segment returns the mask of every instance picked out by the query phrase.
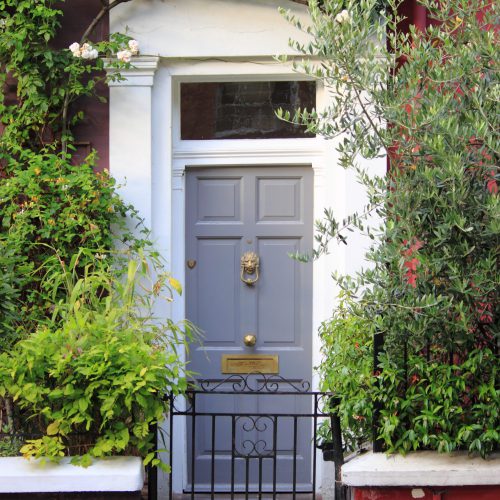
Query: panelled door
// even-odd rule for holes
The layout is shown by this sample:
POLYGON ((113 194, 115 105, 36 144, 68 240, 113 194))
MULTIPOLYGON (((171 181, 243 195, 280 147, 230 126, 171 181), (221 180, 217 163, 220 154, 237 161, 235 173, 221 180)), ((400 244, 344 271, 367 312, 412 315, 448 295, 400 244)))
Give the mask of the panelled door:
MULTIPOLYGON (((313 172, 310 166, 261 166, 249 167, 187 168, 186 173, 186 287, 187 317, 203 331, 202 343, 191 347, 189 369, 197 373, 198 378, 218 382, 234 374, 258 371, 273 373, 291 381, 310 380, 312 375, 312 264, 302 264, 290 258, 290 254, 309 252, 312 246, 313 220, 313 172), (259 267, 242 267, 242 257, 250 251, 258 257, 259 267)), ((272 445, 265 440, 276 439, 275 446, 280 449, 277 483, 285 485, 291 482, 290 457, 294 445, 289 438, 296 432, 297 484, 305 489, 311 485, 311 422, 306 420, 298 422, 295 432, 291 423, 282 425, 275 439, 266 423, 241 424, 236 431, 236 440, 232 442, 230 419, 218 418, 216 426, 199 416, 196 434, 188 430, 188 442, 195 435, 194 456, 188 457, 188 462, 193 461, 196 470, 194 481, 197 486, 209 485, 211 472, 215 471, 217 487, 223 490, 231 482, 230 457, 235 448, 255 447, 254 451, 270 449, 272 445), (211 448, 212 438, 215 443, 215 452, 211 448)), ((217 403, 229 414, 251 414, 296 413, 302 400, 297 397, 284 398, 261 395, 239 398, 228 395, 217 403)), ((257 481, 253 464, 245 473, 239 464, 232 477, 238 491, 244 491, 245 482, 257 481)), ((203 413, 203 405, 214 404, 214 397, 198 401, 197 412, 203 413)), ((271 481, 264 470, 263 482, 271 481)))

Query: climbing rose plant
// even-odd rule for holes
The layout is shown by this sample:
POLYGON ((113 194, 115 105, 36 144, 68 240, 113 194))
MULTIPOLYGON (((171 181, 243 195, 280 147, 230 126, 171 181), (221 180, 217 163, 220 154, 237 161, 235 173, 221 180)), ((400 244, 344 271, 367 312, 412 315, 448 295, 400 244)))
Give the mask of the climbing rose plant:
POLYGON ((185 370, 176 353, 176 345, 185 343, 188 328, 155 319, 152 312, 160 299, 173 300, 173 292, 181 293, 180 284, 166 271, 137 212, 120 199, 113 178, 105 171, 96 173, 97 153, 93 150, 85 159, 78 159, 73 129, 86 118, 80 104, 83 97, 104 100, 99 89, 110 79, 121 79, 120 69, 130 67, 140 43, 121 33, 111 34, 108 40, 96 40, 95 30, 108 11, 127 0, 104 1, 80 39, 63 48, 58 48, 58 38, 64 19, 61 2, 49 0, 1 0, 0 11, 0 275, 0 433, 28 432, 40 436, 21 447, 24 456, 58 459, 63 455, 81 455, 80 464, 89 466, 91 458, 118 453, 140 453, 148 463, 161 464, 154 454, 151 426, 161 420, 167 409, 166 392, 177 393, 185 388, 185 370), (87 435, 83 442, 74 437, 83 433, 87 435), (105 63, 114 70, 105 75, 105 63))
POLYGON ((320 367, 324 388, 342 396, 338 410, 344 422, 346 440, 354 449, 371 438, 372 423, 376 428, 375 438, 391 453, 430 448, 448 452, 459 448, 486 455, 496 448, 499 437, 498 334, 499 184, 498 61, 498 3, 481 0, 420 1, 429 14, 429 27, 403 31, 399 0, 387 0, 385 11, 376 10, 375 0, 312 0, 308 3, 312 21, 307 27, 285 12, 290 20, 310 35, 309 44, 291 43, 305 58, 296 68, 323 83, 331 99, 326 110, 301 110, 293 116, 283 112, 280 116, 306 125, 311 131, 336 142, 340 166, 354 170, 367 193, 369 206, 340 223, 329 210, 318 224, 316 258, 325 253, 332 242, 348 243, 347 231, 355 228, 373 240, 366 257, 370 265, 355 276, 335 276, 342 291, 342 308, 322 328, 324 360, 320 367), (390 171, 381 177, 361 166, 361 159, 389 158, 390 171), (372 363, 374 334, 384 342, 373 373, 367 377, 367 367, 372 363), (369 220, 373 215, 383 222, 378 226, 369 220))
POLYGON ((0 269, 9 281, 2 287, 0 300, 9 314, 0 318, 0 348, 7 349, 12 342, 34 330, 37 324, 50 318, 53 299, 43 288, 42 281, 46 276, 45 260, 53 256, 55 248, 66 263, 82 248, 90 250, 78 260, 81 269, 94 262, 93 253, 107 253, 112 249, 118 233, 126 243, 144 246, 147 238, 139 239, 124 228, 125 216, 137 217, 132 207, 126 206, 116 193, 114 180, 105 172, 95 175, 97 156, 95 150, 82 160, 77 159, 72 129, 86 118, 78 103, 82 97, 103 99, 98 88, 107 78, 120 79, 119 69, 131 66, 119 59, 118 54, 123 48, 131 46, 136 55, 139 49, 138 42, 122 34, 112 34, 109 40, 90 41, 97 20, 113 6, 123 2, 116 1, 103 7, 80 40, 63 49, 55 48, 64 13, 50 0, 21 1, 5 0, 0 3, 0 116, 2 131, 0 138, 0 247, 0 269), (108 63, 115 71, 106 77, 103 57, 107 57, 108 63), (112 227, 120 228, 116 235, 112 227))

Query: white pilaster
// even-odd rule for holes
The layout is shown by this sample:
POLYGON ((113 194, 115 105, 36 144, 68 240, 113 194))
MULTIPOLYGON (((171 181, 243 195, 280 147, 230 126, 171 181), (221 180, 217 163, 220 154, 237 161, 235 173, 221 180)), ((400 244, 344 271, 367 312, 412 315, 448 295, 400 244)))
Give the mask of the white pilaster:
POLYGON ((119 81, 110 82, 110 172, 119 184, 119 192, 126 202, 132 204, 138 211, 146 226, 151 229, 152 219, 152 88, 160 57, 152 56, 139 56, 132 59, 133 68, 119 71, 123 78, 119 81))

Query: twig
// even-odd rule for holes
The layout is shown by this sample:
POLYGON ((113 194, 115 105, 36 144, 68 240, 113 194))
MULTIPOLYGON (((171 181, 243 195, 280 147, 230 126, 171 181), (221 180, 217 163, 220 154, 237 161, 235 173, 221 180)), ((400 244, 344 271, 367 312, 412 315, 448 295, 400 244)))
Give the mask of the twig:
POLYGON ((97 15, 85 31, 81 38, 80 43, 83 43, 89 36, 98 24, 103 17, 112 9, 122 3, 126 3, 132 0, 114 0, 113 2, 107 5, 104 5, 100 12, 97 15))
POLYGON ((12 404, 12 400, 8 397, 7 396, 4 400, 5 404, 7 423, 7 427, 9 432, 13 432, 14 428, 13 409, 12 404))

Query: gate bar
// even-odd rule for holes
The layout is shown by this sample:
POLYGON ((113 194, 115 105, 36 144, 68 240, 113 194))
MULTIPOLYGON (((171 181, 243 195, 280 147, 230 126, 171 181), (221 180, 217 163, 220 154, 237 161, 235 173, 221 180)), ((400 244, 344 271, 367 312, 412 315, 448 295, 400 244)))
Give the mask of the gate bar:
MULTIPOLYGON (((196 496, 203 494, 214 500, 217 495, 228 495, 234 500, 237 493, 242 493, 245 499, 253 497, 261 499, 270 494, 274 500, 284 494, 290 495, 295 500, 299 494, 309 495, 312 500, 316 498, 318 460, 317 456, 318 438, 317 426, 320 418, 329 418, 332 433, 333 457, 335 464, 335 491, 337 500, 344 500, 346 491, 341 485, 340 470, 343 460, 343 448, 339 417, 334 410, 340 402, 330 393, 310 391, 310 384, 304 381, 288 380, 278 375, 269 377, 260 373, 252 373, 247 377, 234 375, 222 381, 203 380, 199 382, 201 389, 189 389, 178 397, 186 397, 186 403, 175 407, 175 395, 169 395, 170 405, 169 439, 170 443, 170 473, 169 496, 173 499, 173 480, 172 482, 174 417, 183 416, 191 419, 191 456, 188 462, 192 469, 187 472, 191 483, 187 491, 192 500, 196 500, 196 496), (221 411, 212 412, 208 411, 197 412, 197 397, 198 393, 205 397, 209 394, 239 396, 244 395, 303 396, 312 398, 305 412, 261 413, 257 411, 254 415, 246 413, 233 413, 221 411), (250 418, 254 425, 262 418, 267 418, 272 424, 272 449, 270 454, 262 454, 256 447, 260 441, 253 443, 253 451, 245 452, 237 451, 236 421, 243 417, 250 418), (230 418, 231 422, 230 434, 232 447, 231 460, 231 480, 230 489, 219 488, 216 480, 218 469, 216 444, 217 432, 217 417, 223 422, 230 418), (280 419, 293 422, 292 436, 288 435, 293 440, 292 463, 288 462, 287 468, 292 466, 292 484, 278 486, 278 459, 284 452, 276 453, 280 419), (313 424, 311 450, 312 474, 299 492, 299 461, 298 444, 299 426, 304 418, 310 418, 313 424), (208 418, 208 424, 211 429, 209 457, 212 463, 200 472, 196 462, 200 421, 198 417, 208 418), (256 384, 248 384, 250 375, 260 377, 256 384), (238 471, 243 472, 241 482, 236 489, 236 478, 238 471), (270 459, 272 470, 264 464, 264 458, 270 459), (256 483, 250 484, 250 473, 255 474, 256 483), (232 384, 233 390, 222 390, 227 383, 232 384), (282 391, 278 389, 286 385, 292 389, 282 391), (196 486, 197 472, 199 480, 205 484, 196 486), (268 482, 272 481, 272 490, 268 482)), ((150 500, 156 500, 156 496, 150 496, 150 500)), ((155 474, 150 475, 152 481, 155 474)))

